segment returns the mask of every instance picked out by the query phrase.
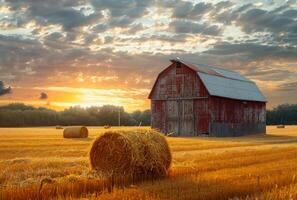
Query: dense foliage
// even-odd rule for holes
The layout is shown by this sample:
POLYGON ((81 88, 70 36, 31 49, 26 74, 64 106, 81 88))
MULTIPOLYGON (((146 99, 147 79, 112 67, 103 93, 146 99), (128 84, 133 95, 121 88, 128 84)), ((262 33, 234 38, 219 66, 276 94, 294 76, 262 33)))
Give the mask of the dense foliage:
POLYGON ((270 125, 281 124, 290 125, 297 124, 297 104, 282 104, 271 110, 268 110, 267 113, 267 124, 270 125))
MULTIPOLYGON (((31 106, 18 103, 0 106, 0 127, 14 127, 37 126, 71 125, 79 125, 98 126, 107 125, 116 126, 119 122, 119 112, 120 114, 120 124, 124 126, 135 125, 140 125, 145 126, 150 125, 151 114, 150 110, 140 111, 138 110, 131 113, 127 113, 124 108, 111 105, 106 105, 98 107, 80 108, 82 107, 71 107, 61 112, 44 108, 38 108, 31 106)), ((297 124, 297 104, 283 104, 271 110, 267 110, 267 125, 284 124, 297 124)))
POLYGON ((87 108, 75 107, 71 107, 61 112, 44 108, 37 108, 19 103, 15 103, 0 107, 0 127, 13 127, 36 126, 43 126, 66 125, 81 125, 96 126, 109 125, 114 126, 119 124, 119 114, 120 116, 120 124, 124 126, 131 125, 150 125, 150 110, 140 111, 135 111, 132 113, 127 113, 123 107, 119 107, 111 105, 106 105, 99 107, 91 107, 87 108))

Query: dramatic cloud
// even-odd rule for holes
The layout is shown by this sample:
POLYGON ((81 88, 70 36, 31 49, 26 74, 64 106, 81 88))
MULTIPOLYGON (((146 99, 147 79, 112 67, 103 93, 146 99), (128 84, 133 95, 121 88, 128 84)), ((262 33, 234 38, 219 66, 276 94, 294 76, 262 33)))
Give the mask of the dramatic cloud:
POLYGON ((200 33, 206 35, 218 35, 221 33, 221 29, 218 26, 214 25, 210 25, 210 26, 205 23, 204 24, 181 20, 177 20, 170 23, 169 26, 175 33, 191 33, 195 34, 196 33, 200 33))
MULTIPOLYGON (((296 1, 257 1, 251 0, 247 2, 226 0, 213 1, 143 0, 54 0, 50 1, 36 0, 2 0, 0 18, 0 79, 9 85, 13 86, 14 91, 12 95, 2 96, 0 104, 12 100, 36 104, 41 104, 36 98, 36 92, 41 93, 46 90, 51 99, 51 107, 60 108, 78 104, 86 106, 91 105, 108 103, 112 99, 116 99, 114 103, 118 105, 124 104, 133 110, 133 105, 137 103, 139 109, 148 107, 147 94, 153 84, 158 73, 170 63, 168 59, 178 57, 192 62, 218 66, 240 72, 255 81, 260 87, 268 98, 268 107, 274 106, 280 103, 297 101, 289 93, 294 90, 297 77, 297 12, 296 1), (58 89, 52 88, 67 88, 67 95, 58 89), (105 94, 108 90, 113 91, 109 96, 105 94), (78 92, 75 88, 85 88, 78 92)), ((1 94, 9 89, 1 84, 1 94)))
POLYGON ((206 51, 205 52, 205 53, 210 54, 226 56, 232 56, 230 57, 238 56, 238 58, 253 60, 267 58, 267 59, 271 58, 276 59, 285 59, 296 60, 297 51, 297 47, 289 47, 275 46, 267 45, 252 43, 244 43, 234 44, 226 42, 222 43, 218 43, 212 48, 206 51))
POLYGON ((180 1, 176 6, 173 11, 173 12, 172 16, 176 18, 195 18, 200 17, 208 12, 210 12, 215 7, 210 3, 201 2, 199 3, 194 5, 190 2, 180 1))
POLYGON ((292 32, 297 33, 297 28, 296 30, 297 22, 294 18, 296 18, 297 11, 295 10, 288 10, 283 12, 265 11, 267 10, 258 9, 254 8, 254 9, 249 10, 239 16, 237 20, 237 25, 241 26, 245 32, 259 32, 266 31, 279 33, 282 32, 292 32))
POLYGON ((11 18, 11 21, 15 21, 17 26, 21 27, 32 21, 36 22, 40 25, 44 25, 53 24, 61 25, 65 30, 68 30, 79 26, 86 25, 99 18, 102 16, 101 13, 90 12, 86 12, 88 7, 78 7, 83 5, 82 2, 84 1, 46 1, 38 0, 36 1, 8 1, 7 4, 14 12, 14 18, 11 18))
POLYGON ((116 17, 127 16, 133 18, 138 18, 146 14, 147 7, 151 5, 153 1, 151 0, 126 0, 122 1, 114 0, 91 0, 92 5, 97 9, 101 10, 105 9, 109 10, 112 17, 116 17))
POLYGON ((283 91, 296 92, 297 92, 297 82, 289 82, 291 83, 286 83, 279 86, 279 89, 283 91))

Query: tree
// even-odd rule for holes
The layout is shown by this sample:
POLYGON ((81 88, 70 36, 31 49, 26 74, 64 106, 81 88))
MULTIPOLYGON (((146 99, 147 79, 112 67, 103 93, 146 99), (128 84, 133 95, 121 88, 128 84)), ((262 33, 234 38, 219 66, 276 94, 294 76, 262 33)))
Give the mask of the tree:
POLYGON ((14 127, 37 126, 43 126, 66 125, 84 125, 89 126, 108 125, 117 126, 119 122, 119 114, 120 116, 121 126, 135 125, 139 125, 140 123, 143 125, 150 125, 150 110, 142 111, 136 111, 130 114, 125 111, 123 107, 115 106, 113 105, 95 106, 87 108, 83 108, 78 106, 68 108, 60 112, 41 107, 37 108, 32 106, 19 103, 15 103, 0 107, 0 127, 14 127))
POLYGON ((267 123, 268 125, 285 124, 290 125, 297 124, 297 104, 282 104, 271 110, 268 110, 267 113, 267 123))

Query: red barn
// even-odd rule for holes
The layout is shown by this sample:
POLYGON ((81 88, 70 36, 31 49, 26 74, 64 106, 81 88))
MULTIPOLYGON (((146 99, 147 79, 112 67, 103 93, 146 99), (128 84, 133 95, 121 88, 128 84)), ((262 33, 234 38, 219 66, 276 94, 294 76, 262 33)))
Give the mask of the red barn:
POLYGON ((226 70, 214 67, 194 64, 177 59, 171 60, 172 64, 162 71, 158 76, 149 96, 151 100, 151 109, 152 115, 151 124, 152 128, 158 129, 164 133, 171 134, 175 136, 196 136, 202 134, 206 134, 210 136, 224 137, 225 136, 239 136, 249 134, 266 132, 266 100, 254 82, 253 82, 236 72, 226 70))

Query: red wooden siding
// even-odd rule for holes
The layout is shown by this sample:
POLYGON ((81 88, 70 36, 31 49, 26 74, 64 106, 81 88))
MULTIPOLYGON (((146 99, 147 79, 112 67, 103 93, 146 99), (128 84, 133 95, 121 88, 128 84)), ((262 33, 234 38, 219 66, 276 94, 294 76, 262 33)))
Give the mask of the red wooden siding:
POLYGON ((174 135, 195 135, 198 127, 200 128, 199 132, 207 132, 206 127, 209 126, 205 124, 202 126, 204 120, 201 118, 197 118, 195 113, 199 110, 206 113, 206 109, 202 109, 203 105, 197 104, 200 97, 207 98, 208 94, 206 89, 194 70, 182 64, 178 68, 175 63, 174 63, 162 72, 159 76, 150 95, 151 100, 152 118, 152 127, 167 133, 171 133, 174 135))
POLYGON ((174 98, 197 97, 206 96, 207 92, 204 86, 201 81, 198 77, 195 71, 187 67, 182 64, 180 68, 176 68, 176 64, 172 64, 165 70, 160 74, 158 78, 150 95, 150 99, 163 99, 165 100, 169 98, 174 98))
POLYGON ((152 127, 160 130, 165 133, 169 133, 178 136, 192 136, 202 134, 208 134, 212 136, 238 136, 244 134, 265 132, 266 110, 266 103, 264 102, 238 100, 222 97, 210 96, 196 70, 181 63, 174 62, 160 73, 149 96, 151 100, 152 119, 151 123, 152 127))
POLYGON ((166 114, 165 105, 165 101, 158 100, 156 101, 151 101, 151 110, 152 114, 151 119, 151 126, 161 131, 165 132, 165 122, 166 114))
POLYGON ((199 99, 195 100, 195 120, 196 132, 197 134, 208 133, 209 131, 209 127, 210 117, 208 107, 208 103, 209 99, 199 99))
POLYGON ((214 122, 218 122, 241 123, 265 123, 265 114, 266 116, 265 109, 265 103, 261 102, 243 101, 224 98, 218 97, 213 97, 213 96, 209 98, 209 112, 211 117, 211 121, 214 122))

